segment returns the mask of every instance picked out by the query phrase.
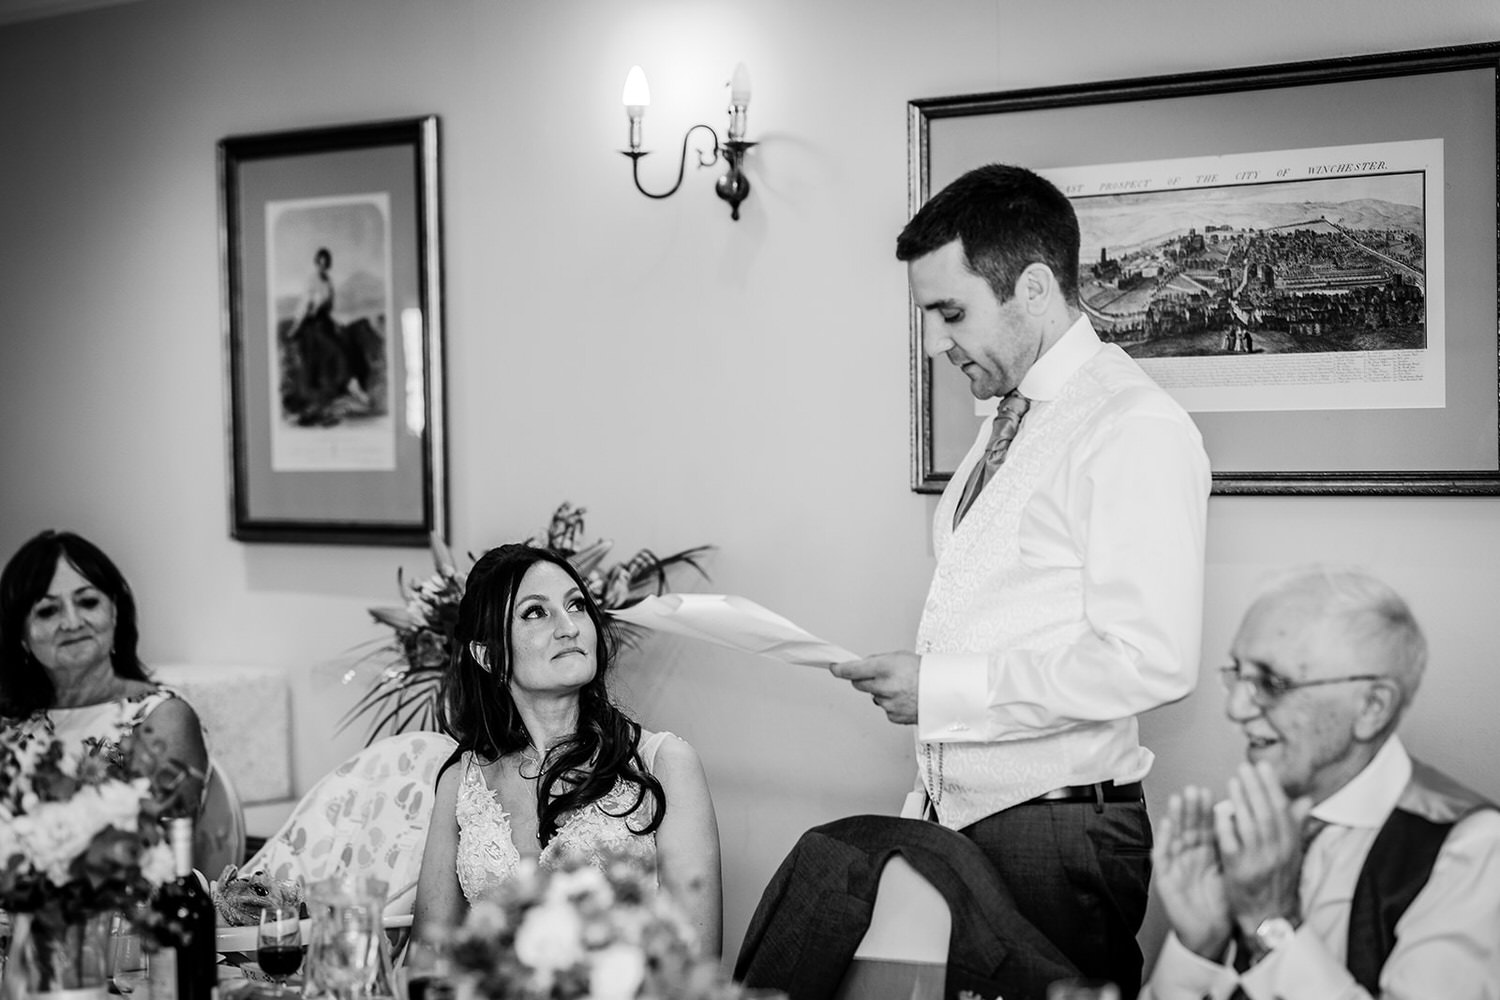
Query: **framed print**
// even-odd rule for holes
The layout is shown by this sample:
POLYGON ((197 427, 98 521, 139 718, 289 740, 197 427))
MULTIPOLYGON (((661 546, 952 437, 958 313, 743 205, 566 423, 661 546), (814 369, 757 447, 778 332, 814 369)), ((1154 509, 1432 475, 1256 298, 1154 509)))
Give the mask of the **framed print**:
POLYGON ((437 117, 426 117, 224 138, 219 144, 230 448, 231 535, 242 541, 422 545, 447 532, 446 464, 437 117))
MULTIPOLYGON (((909 112, 910 211, 963 172, 991 161, 1024 165, 1052 181, 1072 200, 1080 222, 1079 304, 1103 340, 1118 344, 1186 407, 1203 433, 1218 494, 1500 494, 1500 354, 1497 350, 1497 76, 1500 42, 1182 75, 910 101, 909 112)), ((982 415, 961 372, 921 351, 923 316, 911 309, 912 489, 939 493, 974 440, 982 415)))

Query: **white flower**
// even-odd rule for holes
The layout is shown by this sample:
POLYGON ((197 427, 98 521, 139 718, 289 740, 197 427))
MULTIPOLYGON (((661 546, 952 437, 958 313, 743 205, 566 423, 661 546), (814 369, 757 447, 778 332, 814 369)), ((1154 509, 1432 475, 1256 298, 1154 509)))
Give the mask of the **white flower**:
POLYGON ((474 903, 465 922, 464 929, 466 935, 481 940, 492 940, 498 937, 508 926, 507 914, 501 904, 485 898, 474 903))
POLYGON ((73 860, 84 852, 102 826, 97 824, 87 810, 76 808, 77 797, 71 801, 42 803, 32 815, 19 817, 15 825, 15 832, 34 868, 43 872, 53 884, 61 886, 70 881, 68 870, 73 860))
POLYGON ((90 808, 98 808, 102 821, 101 826, 112 826, 124 832, 135 832, 138 828, 138 823, 142 800, 149 791, 149 779, 141 778, 130 782, 110 781, 90 789, 81 790, 78 799, 91 790, 96 797, 95 802, 90 808))
POLYGON ((551 974, 574 965, 583 958, 581 939, 582 926, 578 913, 569 904, 549 901, 528 910, 517 932, 515 940, 515 954, 522 963, 549 978, 551 974))
POLYGON ((581 904, 589 904, 602 908, 607 907, 613 902, 614 894, 603 872, 592 865, 582 865, 571 870, 561 870, 552 875, 547 887, 547 898, 549 902, 562 902, 571 901, 581 904))
POLYGON ((598 951, 593 958, 590 980, 590 993, 592 1000, 633 1000, 644 980, 646 966, 644 954, 638 947, 616 944, 598 951))
POLYGON ((174 855, 170 846, 165 843, 158 843, 146 849, 141 856, 140 863, 143 877, 152 885, 158 887, 174 879, 176 875, 174 855))
POLYGON ((52 884, 63 885, 70 881, 69 868, 74 860, 85 852, 98 833, 111 826, 126 832, 136 832, 142 796, 149 784, 143 779, 133 783, 112 781, 96 786, 83 786, 70 799, 62 802, 37 802, 28 814, 18 816, 10 826, 10 832, 34 868, 44 872, 52 884))

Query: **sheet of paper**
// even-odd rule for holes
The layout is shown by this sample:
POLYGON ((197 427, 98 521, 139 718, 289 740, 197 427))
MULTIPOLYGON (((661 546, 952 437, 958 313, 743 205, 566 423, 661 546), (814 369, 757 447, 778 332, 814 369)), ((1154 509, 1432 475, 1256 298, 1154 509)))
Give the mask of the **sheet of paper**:
POLYGON ((795 664, 824 667, 832 663, 858 659, 857 655, 814 636, 790 621, 745 598, 731 595, 693 594, 669 594, 649 597, 631 607, 611 611, 612 616, 642 627, 698 639, 795 664))

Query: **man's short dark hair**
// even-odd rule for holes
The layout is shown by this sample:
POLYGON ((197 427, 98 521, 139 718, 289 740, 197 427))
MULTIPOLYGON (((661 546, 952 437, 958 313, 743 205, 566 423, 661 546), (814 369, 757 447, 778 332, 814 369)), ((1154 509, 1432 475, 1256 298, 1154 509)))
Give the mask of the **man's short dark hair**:
POLYGON ((906 263, 933 252, 957 239, 961 241, 968 267, 987 282, 1001 302, 1011 298, 1020 275, 1031 263, 1042 262, 1052 271, 1067 304, 1078 307, 1079 226, 1071 203, 1052 183, 1022 167, 992 163, 970 171, 943 188, 918 211, 897 238, 896 257, 906 263))

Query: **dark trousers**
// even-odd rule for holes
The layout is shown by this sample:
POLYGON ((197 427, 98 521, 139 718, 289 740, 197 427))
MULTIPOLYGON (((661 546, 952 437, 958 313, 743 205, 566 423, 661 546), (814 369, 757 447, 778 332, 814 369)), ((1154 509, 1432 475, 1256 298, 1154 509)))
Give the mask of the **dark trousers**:
POLYGON ((1152 838, 1145 802, 1039 802, 1019 805, 992 815, 959 831, 978 845, 1011 890, 1017 910, 1058 947, 1085 977, 1109 979, 1119 986, 1123 1000, 1133 1000, 1141 987, 1143 957, 1136 939, 1147 906, 1152 838))

